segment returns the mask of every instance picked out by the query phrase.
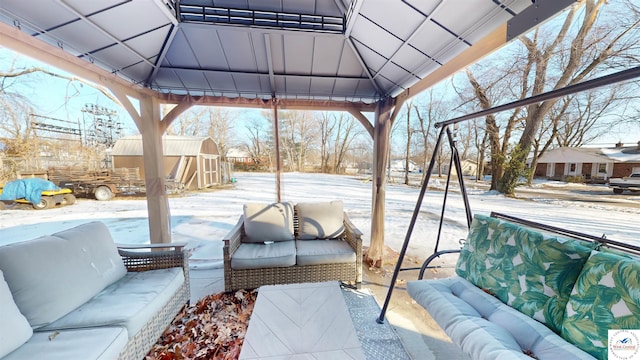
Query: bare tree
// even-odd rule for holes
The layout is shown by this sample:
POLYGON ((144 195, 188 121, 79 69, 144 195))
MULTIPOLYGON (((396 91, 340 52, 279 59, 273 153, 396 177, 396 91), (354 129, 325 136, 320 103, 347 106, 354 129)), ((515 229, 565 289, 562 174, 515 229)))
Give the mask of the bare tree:
POLYGON ((263 118, 253 118, 246 123, 247 137, 248 142, 245 144, 245 148, 252 158, 254 162, 259 168, 266 167, 272 167, 272 145, 271 126, 268 120, 263 118))
POLYGON ((334 140, 334 159, 333 168, 335 173, 343 173, 344 165, 347 154, 351 151, 351 147, 356 137, 360 134, 359 127, 357 127, 356 121, 350 116, 343 112, 340 112, 336 117, 336 134, 334 140))
MULTIPOLYGON (((433 148, 438 130, 433 126, 437 122, 442 121, 447 119, 452 106, 435 92, 432 88, 426 92, 424 96, 413 102, 410 105, 416 116, 417 123, 413 124, 413 132, 421 135, 421 145, 423 152, 422 161, 423 175, 421 181, 421 185, 426 177, 427 166, 431 159, 433 148)), ((442 156, 438 157, 438 171, 442 170, 441 169, 442 156)))
POLYGON ((280 133, 282 149, 286 158, 286 165, 290 171, 304 171, 305 164, 310 151, 315 144, 315 136, 317 129, 317 125, 313 118, 312 113, 303 111, 283 111, 279 113, 279 118, 281 126, 281 133, 280 133))
MULTIPOLYGON (((542 26, 520 38, 519 46, 515 46, 500 62, 493 59, 488 70, 486 64, 475 65, 467 73, 467 78, 480 109, 486 109, 499 104, 571 85, 615 67, 627 67, 635 61, 640 37, 636 35, 640 22, 636 6, 630 1, 609 5, 612 13, 619 12, 621 7, 627 9, 626 14, 618 13, 606 16, 602 10, 605 6, 605 0, 586 0, 570 9, 560 21, 552 21, 549 26, 542 26)), ((528 175, 526 160, 533 151, 534 162, 552 143, 562 130, 570 130, 565 125, 581 117, 572 101, 576 99, 554 99, 512 110, 506 114, 496 114, 484 118, 491 156, 492 188, 511 195, 521 176, 528 175)))
POLYGON ((224 162, 226 158, 227 152, 232 145, 236 142, 236 137, 233 124, 237 122, 238 116, 238 112, 229 109, 217 107, 208 107, 206 115, 208 118, 207 131, 207 135, 213 138, 218 146, 218 150, 224 162))
MULTIPOLYGON (((640 22, 640 17, 633 18, 627 25, 613 22, 597 27, 597 21, 606 0, 584 0, 584 7, 574 6, 568 13, 564 22, 554 36, 542 35, 539 27, 531 34, 520 38, 534 64, 528 71, 523 73, 522 79, 532 78, 533 82, 530 95, 539 95, 550 88, 556 89, 580 82, 601 71, 602 67, 621 66, 633 58, 633 50, 637 47, 639 39, 635 32, 640 22), (580 9, 584 9, 582 19, 577 21, 579 27, 575 33, 569 32, 580 9)), ((535 140, 535 136, 543 121, 549 114, 559 100, 553 99, 527 106, 525 125, 519 140, 512 153, 507 167, 498 184, 498 190, 507 194, 512 194, 519 178, 524 172, 527 157, 535 140)), ((634 3, 628 3, 631 10, 638 11, 634 3)))
POLYGON ((480 127, 478 120, 473 120, 470 124, 473 131, 474 142, 476 147, 476 158, 477 166, 476 177, 476 181, 483 179, 484 173, 485 159, 486 153, 488 146, 488 133, 485 129, 480 127))
POLYGON ((333 113, 325 111, 316 114, 317 116, 320 128, 320 159, 321 157, 320 170, 322 172, 329 172, 329 166, 330 154, 329 150, 330 148, 329 143, 331 138, 332 138, 335 126, 335 116, 333 113))
POLYGON ((202 136, 205 128, 203 121, 206 113, 206 108, 202 107, 194 107, 179 115, 172 123, 166 132, 168 135, 187 136, 202 136))
POLYGON ((610 116, 618 118, 624 117, 624 111, 619 111, 624 107, 616 105, 631 99, 621 96, 619 85, 603 91, 593 90, 568 98, 563 99, 563 103, 571 99, 569 112, 572 116, 563 116, 559 117, 552 113, 550 118, 556 120, 553 122, 558 124, 555 139, 556 145, 566 147, 576 147, 592 142, 606 133, 609 129, 609 125, 599 120, 606 116, 610 116))

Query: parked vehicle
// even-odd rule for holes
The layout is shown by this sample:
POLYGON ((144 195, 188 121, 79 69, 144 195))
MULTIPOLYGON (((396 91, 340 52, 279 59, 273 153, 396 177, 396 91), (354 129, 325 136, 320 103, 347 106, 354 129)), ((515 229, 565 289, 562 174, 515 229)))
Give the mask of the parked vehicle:
POLYGON ((121 193, 139 193, 145 191, 145 182, 140 177, 138 168, 99 169, 89 170, 89 169, 69 167, 50 168, 47 173, 48 179, 60 186, 73 189, 73 192, 79 196, 92 197, 100 201, 106 201, 111 199, 121 193))
POLYGON ((608 185, 612 189, 614 193, 619 194, 623 193, 625 189, 626 190, 635 191, 640 191, 640 173, 632 173, 630 176, 621 178, 610 178, 608 185))
POLYGON ((6 203, 10 203, 31 204, 34 209, 41 210, 52 208, 58 205, 63 206, 75 204, 76 200, 72 190, 67 188, 60 188, 47 180, 37 179, 23 179, 12 181, 6 184, 4 188, 0 186, 0 210, 5 208, 6 203), (33 200, 38 199, 37 192, 39 195, 39 200, 33 200))

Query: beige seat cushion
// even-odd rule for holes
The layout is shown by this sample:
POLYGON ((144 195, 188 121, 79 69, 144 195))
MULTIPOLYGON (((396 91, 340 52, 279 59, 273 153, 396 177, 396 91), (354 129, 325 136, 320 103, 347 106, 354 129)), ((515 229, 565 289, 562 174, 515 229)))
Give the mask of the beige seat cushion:
POLYGON ((312 241, 296 240, 296 253, 297 265, 303 266, 310 265, 328 264, 347 263, 351 263, 355 264, 356 260, 356 253, 345 240, 324 240, 312 241))
POLYGON ((293 203, 288 202, 276 203, 271 204, 263 203, 248 203, 243 206, 245 238, 243 236, 243 242, 252 243, 263 243, 269 241, 289 241, 294 239, 293 217, 294 213, 293 203))
POLYGON ((343 203, 340 199, 335 201, 316 203, 299 203, 296 205, 299 223, 298 235, 297 238, 301 240, 326 239, 334 239, 340 237, 344 231, 344 226, 343 203))
POLYGON ((29 341, 1 360, 34 360, 38 359, 55 360, 86 359, 97 360, 109 360, 118 359, 119 354, 125 349, 128 339, 128 334, 126 329, 122 327, 101 327, 97 328, 75 329, 71 330, 35 332, 29 341))
POLYGON ((244 243, 240 245, 231 258, 231 267, 234 269, 250 269, 276 267, 286 267, 296 265, 296 250, 294 241, 283 241, 268 244, 260 243, 244 243))
POLYGON ((182 267, 169 268, 127 273, 122 279, 106 288, 93 298, 62 318, 44 327, 38 329, 38 331, 50 331, 68 329, 114 326, 121 326, 126 328, 129 336, 134 336, 144 329, 147 324, 154 316, 162 311, 163 307, 171 301, 185 281, 182 267))

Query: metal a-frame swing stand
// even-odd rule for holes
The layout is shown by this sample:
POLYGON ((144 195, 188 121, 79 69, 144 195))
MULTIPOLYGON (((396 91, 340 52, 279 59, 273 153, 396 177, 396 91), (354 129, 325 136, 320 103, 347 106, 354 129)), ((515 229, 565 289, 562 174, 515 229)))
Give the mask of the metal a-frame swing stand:
POLYGON ((420 270, 418 279, 422 279, 425 271, 433 260, 445 254, 457 253, 461 250, 439 250, 439 246, 444 219, 444 214, 448 198, 453 168, 455 167, 458 182, 460 186, 460 190, 464 204, 468 228, 470 228, 472 219, 472 215, 466 190, 462 174, 462 168, 459 154, 456 147, 456 143, 454 135, 450 129, 451 124, 445 123, 438 123, 435 127, 442 126, 438 136, 430 162, 416 204, 407 232, 406 236, 397 261, 386 298, 379 317, 376 321, 382 325, 398 276, 401 271, 416 270, 420 270), (402 265, 411 236, 420 211, 421 205, 435 165, 437 155, 442 145, 442 142, 445 132, 447 136, 451 151, 446 183, 441 211, 440 218, 434 252, 424 262, 420 268, 412 267, 403 269, 402 265))
POLYGON ((391 281, 387 295, 379 317, 376 321, 380 324, 384 323, 384 319, 399 272, 409 270, 420 270, 419 279, 423 277, 425 271, 431 261, 441 255, 460 252, 460 250, 438 250, 441 233, 451 177, 451 169, 455 166, 458 180, 465 208, 467 220, 467 225, 470 229, 472 216, 466 191, 463 180, 460 160, 455 143, 454 137, 449 127, 463 121, 488 115, 522 106, 526 106, 548 100, 633 79, 640 77, 640 65, 628 69, 564 87, 523 99, 515 101, 435 124, 436 128, 441 127, 431 160, 419 195, 391 281), (402 264, 422 203, 435 163, 436 155, 440 148, 445 132, 447 136, 451 150, 451 156, 436 242, 433 254, 427 258, 420 268, 402 268, 402 264))

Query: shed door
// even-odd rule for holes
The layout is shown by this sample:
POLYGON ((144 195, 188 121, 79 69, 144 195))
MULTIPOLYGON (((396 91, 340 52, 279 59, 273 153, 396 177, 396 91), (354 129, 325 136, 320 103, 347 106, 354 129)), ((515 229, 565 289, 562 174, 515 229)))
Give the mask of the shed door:
POLYGON ((203 176, 202 183, 202 187, 207 187, 219 183, 219 175, 218 156, 212 156, 202 155, 202 167, 203 171, 202 172, 203 176))

